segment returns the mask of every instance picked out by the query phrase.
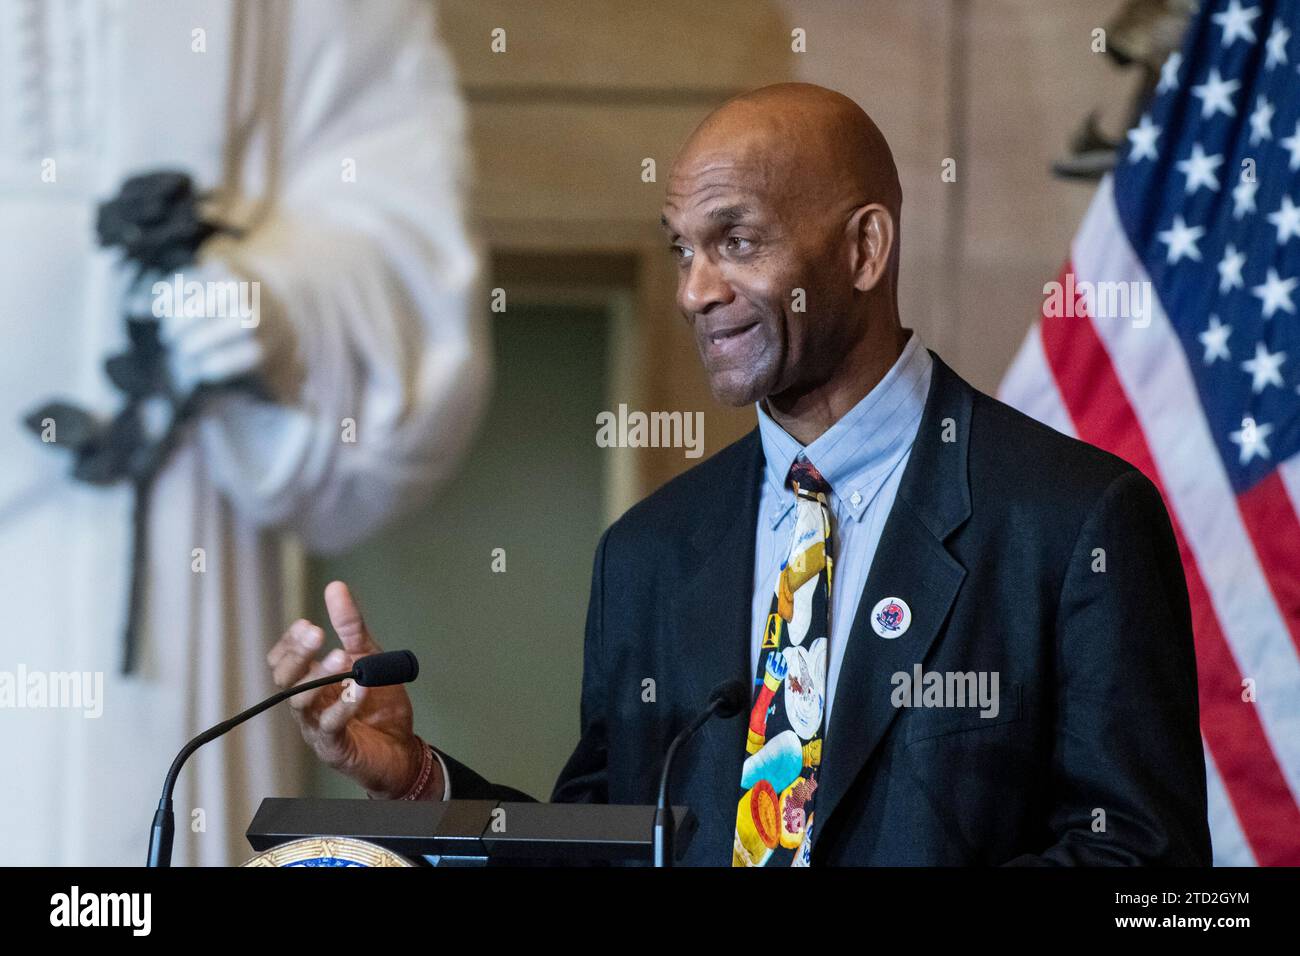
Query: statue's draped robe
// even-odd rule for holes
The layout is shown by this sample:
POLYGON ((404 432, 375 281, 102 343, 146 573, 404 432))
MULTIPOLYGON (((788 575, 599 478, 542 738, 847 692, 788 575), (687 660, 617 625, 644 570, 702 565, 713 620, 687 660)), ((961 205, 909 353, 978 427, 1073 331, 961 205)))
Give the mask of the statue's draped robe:
MULTIPOLYGON (((90 719, 83 710, 6 706, 0 712, 0 864, 140 864, 165 770, 188 738, 273 691, 264 655, 298 609, 286 540, 326 553, 347 548, 435 488, 462 456, 482 408, 488 374, 476 252, 462 225, 463 113, 429 2, 318 0, 273 4, 187 0, 0 0, 0 571, 0 672, 100 672, 103 676, 102 716, 90 719), (122 401, 102 372, 102 359, 125 344, 120 309, 124 272, 93 241, 95 207, 131 175, 159 168, 185 169, 202 189, 222 188, 226 214, 248 231, 206 252, 208 270, 260 283, 264 313, 271 301, 296 335, 300 387, 278 405, 231 395, 210 407, 160 475, 153 495, 138 674, 119 674, 129 566, 131 497, 128 487, 95 488, 70 479, 68 452, 43 445, 19 423, 23 415, 54 396, 106 413, 122 401), (355 442, 344 441, 345 419, 355 423, 355 442)), ((281 707, 204 749, 185 767, 176 794, 176 863, 222 864, 251 856, 242 833, 262 796, 301 794, 307 758, 289 713, 281 707)), ((17 690, 24 703, 38 703, 31 685, 17 690)))

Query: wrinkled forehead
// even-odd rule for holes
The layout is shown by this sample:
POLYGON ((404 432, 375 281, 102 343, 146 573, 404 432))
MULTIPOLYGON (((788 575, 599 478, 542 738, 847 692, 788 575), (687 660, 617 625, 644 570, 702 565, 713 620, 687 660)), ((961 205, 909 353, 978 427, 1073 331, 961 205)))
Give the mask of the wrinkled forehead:
POLYGON ((752 218, 783 218, 806 190, 793 180, 790 148, 766 138, 743 133, 727 139, 716 138, 702 143, 691 143, 684 147, 672 166, 666 185, 663 215, 670 225, 684 225, 686 221, 715 215, 721 208, 735 218, 740 211, 748 212, 752 218))

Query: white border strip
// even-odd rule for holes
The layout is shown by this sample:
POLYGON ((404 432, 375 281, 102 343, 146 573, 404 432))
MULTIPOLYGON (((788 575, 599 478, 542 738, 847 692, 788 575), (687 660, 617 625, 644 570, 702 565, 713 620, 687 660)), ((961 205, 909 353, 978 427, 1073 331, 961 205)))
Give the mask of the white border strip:
POLYGON ((1207 779, 1208 819, 1212 843, 1212 860, 1214 866, 1256 866, 1257 862, 1241 827, 1211 753, 1206 746, 1205 759, 1207 779))
POLYGON ((1070 437, 1078 437, 1047 361, 1042 342, 1040 324, 1034 323, 999 386, 998 393, 999 399, 1044 424, 1070 437))

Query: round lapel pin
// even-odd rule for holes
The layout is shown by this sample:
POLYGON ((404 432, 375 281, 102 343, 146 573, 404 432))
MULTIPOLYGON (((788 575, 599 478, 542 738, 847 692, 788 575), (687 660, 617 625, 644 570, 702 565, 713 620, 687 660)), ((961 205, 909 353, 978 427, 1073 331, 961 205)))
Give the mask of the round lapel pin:
POLYGON ((873 629, 880 638, 894 639, 906 632, 910 625, 912 616, 909 606, 900 598, 891 596, 882 599, 873 608, 871 619, 873 629))

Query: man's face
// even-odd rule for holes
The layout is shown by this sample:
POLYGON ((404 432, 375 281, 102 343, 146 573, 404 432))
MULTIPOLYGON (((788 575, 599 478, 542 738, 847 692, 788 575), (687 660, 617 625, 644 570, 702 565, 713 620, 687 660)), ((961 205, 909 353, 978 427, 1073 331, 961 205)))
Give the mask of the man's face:
POLYGON ((774 165, 721 150, 682 158, 670 177, 662 218, 678 272, 677 303, 692 331, 715 398, 728 405, 743 405, 790 389, 817 385, 830 375, 837 354, 847 347, 845 321, 852 282, 844 273, 841 224, 828 221, 800 195, 798 185, 783 181, 774 165))

